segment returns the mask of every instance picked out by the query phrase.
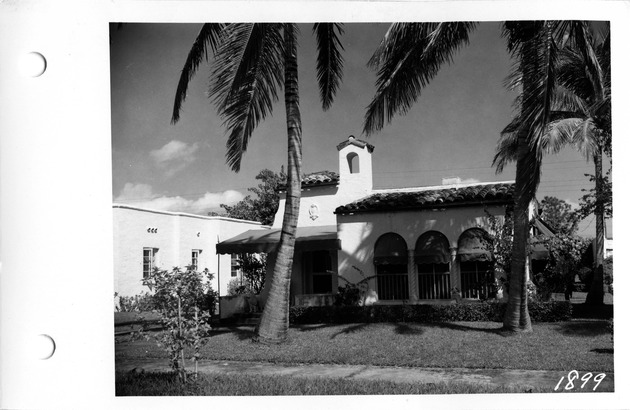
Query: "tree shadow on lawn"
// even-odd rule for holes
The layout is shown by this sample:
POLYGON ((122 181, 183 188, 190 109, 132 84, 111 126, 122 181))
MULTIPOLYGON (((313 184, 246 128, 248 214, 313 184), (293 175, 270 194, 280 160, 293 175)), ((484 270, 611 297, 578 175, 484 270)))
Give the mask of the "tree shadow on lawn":
POLYGON ((590 352, 605 354, 614 354, 614 349, 612 348, 597 348, 589 350, 592 351, 590 352))
POLYGON ((218 336, 222 334, 232 334, 236 335, 239 340, 243 340, 252 339, 255 333, 254 331, 255 327, 231 326, 224 326, 215 328, 210 332, 210 337, 218 336))
POLYGON ((334 334, 330 337, 331 340, 342 334, 350 334, 358 332, 370 325, 367 323, 360 323, 362 324, 357 324, 349 326, 334 334))
POLYGON ((516 334, 507 330, 504 330, 501 323, 497 323, 497 328, 486 328, 466 325, 458 323, 452 322, 436 322, 434 323, 429 323, 423 324, 423 326, 432 327, 444 328, 454 330, 475 332, 479 332, 489 334, 495 334, 504 337, 508 337, 516 334))
POLYGON ((339 324, 338 324, 319 323, 321 324, 309 324, 291 325, 290 327, 298 330, 302 332, 314 331, 325 328, 335 326, 339 326, 339 324))
POLYGON ((571 336, 577 336, 588 337, 604 335, 609 333, 607 322, 603 321, 573 321, 569 322, 563 322, 556 325, 555 329, 564 335, 571 336))
MULTIPOLYGON (((507 338, 515 333, 503 330, 500 323, 497 323, 498 328, 488 328, 469 326, 462 324, 451 322, 419 323, 421 322, 382 322, 383 324, 387 323, 394 327, 393 331, 397 334, 415 336, 425 334, 425 328, 431 327, 442 328, 463 331, 474 331, 489 334, 496 334, 507 338)), ((350 325, 332 324, 298 325, 293 327, 303 332, 314 331, 330 327, 335 327, 346 326, 331 336, 331 340, 343 334, 351 334, 356 333, 367 328, 376 323, 360 323, 350 325)))
MULTIPOLYGON (((374 324, 375 323, 361 323, 357 324, 346 325, 338 324, 328 324, 306 325, 300 325, 295 327, 303 332, 313 331, 329 327, 335 327, 346 326, 342 329, 334 334, 330 337, 331 340, 343 334, 353 334, 365 329, 374 324)), ((400 323, 389 323, 394 325, 394 332, 403 335, 419 335, 425 332, 423 329, 418 327, 412 327, 405 323, 400 323)))
POLYGON ((415 324, 419 327, 413 327, 411 326, 407 323, 395 323, 395 330, 394 328, 395 333, 402 335, 420 335, 424 333, 425 332, 423 328, 422 329, 423 324, 415 324))

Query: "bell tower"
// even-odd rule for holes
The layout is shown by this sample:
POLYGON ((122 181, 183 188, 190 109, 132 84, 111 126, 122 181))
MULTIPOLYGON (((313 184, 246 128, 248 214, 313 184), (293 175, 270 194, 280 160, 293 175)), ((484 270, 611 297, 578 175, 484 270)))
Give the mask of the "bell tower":
POLYGON ((372 172, 372 154, 374 146, 351 135, 347 140, 340 143, 337 147, 339 154, 339 190, 345 194, 351 194, 358 197, 368 194, 373 189, 372 172))

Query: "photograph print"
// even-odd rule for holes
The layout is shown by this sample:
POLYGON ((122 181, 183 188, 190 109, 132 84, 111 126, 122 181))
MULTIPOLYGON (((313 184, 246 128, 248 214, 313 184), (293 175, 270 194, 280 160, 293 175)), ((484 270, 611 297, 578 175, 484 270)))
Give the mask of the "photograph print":
POLYGON ((612 196, 611 39, 609 21, 556 20, 371 23, 233 23, 109 23, 112 151, 112 205, 114 244, 115 392, 117 396, 162 396, 429 395, 614 392, 612 196))

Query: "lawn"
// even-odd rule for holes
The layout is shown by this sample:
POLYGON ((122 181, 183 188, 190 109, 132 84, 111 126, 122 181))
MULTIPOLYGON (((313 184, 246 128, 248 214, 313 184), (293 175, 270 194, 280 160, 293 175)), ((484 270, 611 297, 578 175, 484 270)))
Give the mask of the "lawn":
MULTIPOLYGON (((311 325, 295 326, 290 329, 287 343, 276 346, 261 345, 251 341, 253 332, 251 327, 220 328, 214 331, 203 350, 201 359, 257 361, 281 363, 317 363, 450 368, 485 368, 551 370, 572 370, 596 372, 613 372, 612 344, 606 320, 575 320, 570 322, 550 323, 535 323, 533 333, 511 334, 499 330, 502 324, 491 322, 459 322, 424 324, 418 323, 382 323, 339 325, 311 325)), ((152 341, 141 340, 129 341, 128 337, 119 337, 116 344, 116 361, 123 361, 127 358, 166 358, 167 354, 152 341)))
POLYGON ((293 395, 357 395, 402 394, 412 395, 427 394, 511 393, 535 393, 552 392, 554 388, 542 389, 521 388, 502 386, 482 385, 459 382, 423 383, 397 383, 388 381, 354 380, 335 378, 303 378, 287 376, 251 375, 199 375, 198 379, 187 384, 181 383, 173 373, 148 373, 142 374, 116 373, 116 396, 261 396, 272 395, 276 396, 293 395))

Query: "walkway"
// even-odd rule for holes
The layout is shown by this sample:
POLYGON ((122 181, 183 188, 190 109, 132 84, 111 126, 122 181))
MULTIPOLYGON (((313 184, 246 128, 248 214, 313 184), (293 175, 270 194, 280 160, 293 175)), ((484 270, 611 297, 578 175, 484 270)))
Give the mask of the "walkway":
MULTIPOLYGON (((256 362, 221 361, 200 361, 198 367, 200 373, 215 374, 219 373, 228 374, 283 375, 308 378, 317 377, 344 378, 358 380, 388 380, 394 382, 421 383, 454 382, 477 383, 532 388, 554 388, 563 376, 564 380, 559 390, 565 387, 568 372, 560 371, 482 369, 452 368, 448 369, 426 368, 396 367, 384 367, 357 365, 305 364, 280 364, 256 362)), ((116 362, 116 371, 161 372, 170 370, 168 360, 164 359, 129 359, 122 362, 116 362)), ((597 392, 614 392, 614 374, 608 372, 597 388, 597 392)), ((591 379, 585 387, 591 391, 595 385, 591 379)), ((578 390, 582 382, 575 381, 575 385, 578 390)), ((186 366, 190 368, 190 362, 186 366)))

